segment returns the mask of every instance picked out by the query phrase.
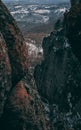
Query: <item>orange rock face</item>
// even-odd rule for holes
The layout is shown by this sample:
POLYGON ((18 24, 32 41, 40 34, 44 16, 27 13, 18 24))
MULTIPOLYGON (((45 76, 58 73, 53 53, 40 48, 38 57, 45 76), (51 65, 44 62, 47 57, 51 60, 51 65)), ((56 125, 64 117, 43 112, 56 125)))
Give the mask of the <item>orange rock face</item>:
MULTIPOLYGON (((26 104, 28 104, 30 99, 32 98, 29 95, 27 92, 23 82, 22 81, 17 84, 13 92, 13 96, 11 96, 12 97, 12 101, 15 102, 16 104, 15 104, 15 107, 16 105, 19 106, 19 109, 21 109, 22 108, 23 111, 24 107, 26 107, 26 104)), ((25 109, 26 109, 26 108, 25 109)))

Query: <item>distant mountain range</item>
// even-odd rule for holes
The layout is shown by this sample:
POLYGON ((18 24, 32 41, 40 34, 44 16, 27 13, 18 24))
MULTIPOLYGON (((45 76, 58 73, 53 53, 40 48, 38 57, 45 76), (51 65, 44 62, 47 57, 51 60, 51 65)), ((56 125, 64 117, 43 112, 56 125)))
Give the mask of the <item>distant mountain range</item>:
POLYGON ((69 0, 40 0, 42 1, 38 0, 2 0, 5 2, 15 1, 16 3, 16 1, 25 2, 29 4, 32 3, 36 3, 43 4, 47 3, 51 4, 52 3, 56 3, 69 2, 69 0))

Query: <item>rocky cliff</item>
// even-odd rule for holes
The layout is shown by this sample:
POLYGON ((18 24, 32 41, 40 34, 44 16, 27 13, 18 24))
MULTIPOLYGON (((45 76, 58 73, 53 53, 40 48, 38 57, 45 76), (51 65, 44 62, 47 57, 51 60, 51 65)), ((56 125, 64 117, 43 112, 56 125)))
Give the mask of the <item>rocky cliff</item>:
POLYGON ((71 48, 68 43, 68 39, 64 36, 65 34, 62 23, 60 23, 61 21, 59 23, 59 27, 55 30, 54 28, 54 32, 52 32, 50 36, 46 38, 44 38, 43 43, 44 56, 44 60, 41 65, 38 65, 35 70, 34 74, 35 80, 36 78, 36 83, 38 87, 38 89, 40 93, 43 97, 47 98, 49 102, 53 104, 54 103, 59 104, 59 108, 63 111, 69 111, 70 107, 73 107, 71 108, 72 110, 80 96, 80 93, 79 93, 81 89, 80 74, 81 76, 81 68, 80 64, 78 60, 73 53, 71 49, 71 48), (71 95, 71 100, 72 106, 68 106, 70 105, 68 100, 68 96, 71 95), (75 75, 76 72, 76 77, 75 75))
POLYGON ((27 47, 25 43, 24 44, 24 40, 20 31, 19 28, 18 28, 16 23, 12 16, 11 16, 9 11, 8 10, 2 2, 0 2, 0 31, 2 34, 6 43, 7 49, 8 47, 8 52, 10 63, 12 67, 12 81, 14 85, 22 78, 27 71, 28 61, 28 59, 26 58, 28 54, 27 53, 27 47))
POLYGON ((76 6, 72 6, 72 7, 68 13, 67 12, 65 16, 66 28, 66 36, 68 37, 69 41, 70 44, 73 50, 73 51, 80 61, 81 61, 81 48, 80 44, 81 40, 81 33, 80 35, 81 29, 81 1, 80 3, 75 5, 76 6))
POLYGON ((14 19, 11 15, 10 13, 3 3, 0 0, 0 130, 6 130, 4 129, 11 130, 47 130, 46 125, 45 117, 44 112, 44 108, 42 104, 42 102, 38 93, 33 79, 28 73, 28 67, 29 63, 28 58, 28 49, 23 37, 14 19))
MULTIPOLYGON (((65 24, 66 22, 65 26, 66 32, 66 36, 68 39, 69 43, 71 46, 74 53, 78 59, 81 65, 81 0, 78 0, 80 1, 76 4, 74 5, 76 6, 72 6, 70 10, 65 15, 65 24)), ((76 105, 75 109, 77 109, 81 115, 81 106, 80 108, 81 104, 81 98, 76 105)), ((79 71, 78 72, 79 74, 79 71)))
POLYGON ((63 129, 61 130, 75 129, 73 130, 81 129, 81 120, 80 122, 81 116, 81 107, 80 109, 81 103, 81 63, 80 65, 81 59, 81 44, 80 46, 81 40, 81 34, 80 36, 81 28, 81 6, 80 1, 75 0, 75 1, 72 0, 71 3, 72 7, 71 7, 70 11, 66 11, 64 15, 64 19, 62 20, 58 20, 56 24, 54 26, 54 31, 48 37, 44 38, 42 46, 43 46, 44 54, 44 60, 43 60, 41 65, 37 65, 35 69, 34 75, 38 89, 39 92, 45 100, 44 100, 48 105, 50 109, 50 113, 51 117, 50 116, 51 122, 52 124, 51 129, 54 129, 54 127, 59 130, 63 129))

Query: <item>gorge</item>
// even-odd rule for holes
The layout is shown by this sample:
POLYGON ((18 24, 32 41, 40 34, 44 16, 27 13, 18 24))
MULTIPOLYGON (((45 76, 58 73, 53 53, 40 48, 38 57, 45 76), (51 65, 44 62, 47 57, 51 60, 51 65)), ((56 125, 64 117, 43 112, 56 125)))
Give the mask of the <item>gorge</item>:
POLYGON ((50 35, 44 38, 42 43, 43 53, 44 58, 41 63, 36 66, 34 71, 34 75, 31 75, 28 70, 30 65, 29 61, 30 61, 28 54, 28 47, 18 26, 15 20, 10 13, 6 6, 0 0, 0 130, 81 130, 81 44, 80 46, 81 38, 81 0, 71 0, 71 9, 70 9, 64 13, 64 17, 62 17, 54 24, 54 28, 50 35))

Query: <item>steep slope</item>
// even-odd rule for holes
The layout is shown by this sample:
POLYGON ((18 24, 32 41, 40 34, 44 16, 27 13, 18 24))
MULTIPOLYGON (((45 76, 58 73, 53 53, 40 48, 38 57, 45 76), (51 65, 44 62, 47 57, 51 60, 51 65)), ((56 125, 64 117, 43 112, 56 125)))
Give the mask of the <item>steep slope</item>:
MULTIPOLYGON (((66 22, 65 26, 66 30, 66 35, 69 41, 69 43, 71 46, 74 53, 79 60, 81 64, 81 0, 79 0, 79 2, 73 6, 72 4, 72 6, 70 10, 70 11, 65 14, 65 24, 66 22)), ((75 110, 78 110, 81 115, 81 98, 76 105, 75 110)), ((79 74, 79 71, 78 72, 79 74)))
POLYGON ((66 29, 66 36, 68 37, 70 45, 71 45, 74 53, 76 55, 81 62, 81 1, 80 4, 77 4, 71 8, 69 12, 65 14, 66 29))
POLYGON ((45 117, 44 112, 44 107, 43 107, 41 99, 38 93, 33 79, 28 73, 28 67, 29 63, 28 58, 28 53, 27 46, 19 29, 15 21, 4 4, 0 1, 0 130, 6 130, 4 129, 13 130, 47 130, 46 125, 45 117))
POLYGON ((32 83, 30 78, 29 75, 27 79, 27 77, 25 78, 16 85, 10 93, 6 101, 4 108, 4 112, 1 118, 1 125, 0 129, 3 130, 5 130, 7 128, 9 130, 15 130, 13 129, 18 130, 47 130, 45 122, 44 108, 41 101, 40 97, 38 93, 34 87, 35 85, 33 87, 33 81, 32 83))
POLYGON ((9 59, 8 54, 8 53, 5 41, 4 40, 2 35, 1 34, 0 32, 0 118, 2 113, 3 113, 4 104, 7 97, 7 95, 8 93, 11 88, 12 83, 11 82, 11 68, 9 59))
POLYGON ((43 42, 44 58, 45 58, 41 65, 38 65, 35 70, 34 76, 36 80, 36 83, 38 87, 38 89, 40 93, 43 97, 48 99, 48 100, 51 104, 55 103, 59 105, 59 109, 62 111, 68 111, 71 109, 73 109, 77 101, 80 97, 81 83, 80 80, 81 72, 81 68, 80 64, 78 60, 74 55, 67 41, 67 40, 64 35, 64 30, 62 26, 63 23, 60 23, 59 21, 59 25, 57 29, 52 32, 50 36, 46 38, 44 38, 43 42), (68 99, 69 93, 71 96, 71 100, 72 106, 70 106, 68 99), (75 75, 76 72, 76 77, 75 75), (60 101, 59 99, 60 97, 60 101))
POLYGON ((54 129, 54 127, 57 129, 66 129, 64 130, 72 129, 74 130, 81 129, 81 81, 81 63, 80 65, 81 59, 81 44, 80 46, 81 40, 81 14, 81 5, 79 0, 77 4, 77 1, 72 1, 72 6, 69 12, 67 11, 65 12, 63 21, 59 20, 57 22, 54 26, 54 30, 46 39, 45 37, 43 41, 44 59, 41 65, 37 65, 35 69, 34 75, 39 93, 41 94, 44 100, 44 101, 48 106, 50 110, 49 115, 50 115, 51 125, 52 123, 51 129, 54 129))
POLYGON ((28 61, 27 55, 28 57, 27 51, 27 47, 25 43, 21 33, 15 21, 11 15, 10 14, 8 10, 2 2, 0 2, 0 30, 5 40, 7 48, 8 48, 8 52, 11 66, 12 66, 12 80, 13 84, 16 84, 24 75, 27 71, 28 61))

